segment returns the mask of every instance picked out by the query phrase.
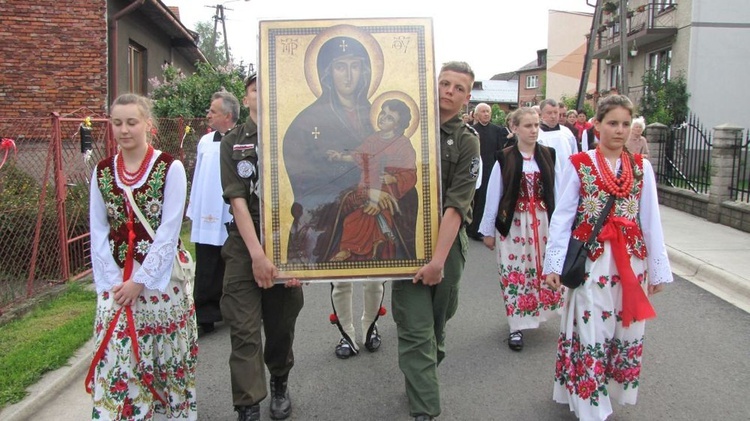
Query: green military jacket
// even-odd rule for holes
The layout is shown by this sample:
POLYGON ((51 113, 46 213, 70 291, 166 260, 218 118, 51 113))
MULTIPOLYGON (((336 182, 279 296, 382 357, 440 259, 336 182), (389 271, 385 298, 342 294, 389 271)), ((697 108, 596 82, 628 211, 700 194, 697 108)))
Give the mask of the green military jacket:
MULTIPOLYGON (((258 149, 257 126, 249 116, 245 123, 236 127, 224 136, 221 142, 220 156, 221 181, 223 192, 223 197, 226 203, 230 203, 230 199, 240 197, 245 198, 257 233, 260 235, 260 202, 257 189, 259 188, 258 149)), ((230 214, 234 212, 230 206, 230 214)))
POLYGON ((462 121, 458 115, 441 125, 440 132, 441 173, 442 191, 442 201, 443 209, 454 207, 460 214, 464 223, 469 224, 472 219, 472 203, 476 188, 476 184, 480 166, 480 146, 478 137, 474 129, 462 121))

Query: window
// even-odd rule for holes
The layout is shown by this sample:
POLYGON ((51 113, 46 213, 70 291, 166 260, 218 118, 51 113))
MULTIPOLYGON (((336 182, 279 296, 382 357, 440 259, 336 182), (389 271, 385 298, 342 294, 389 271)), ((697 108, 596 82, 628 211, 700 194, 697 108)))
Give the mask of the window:
POLYGON ((145 50, 146 49, 135 43, 131 42, 128 51, 128 64, 129 86, 129 92, 141 94, 145 94, 145 85, 144 81, 145 69, 145 50))
POLYGON ((538 75, 531 75, 526 77, 526 89, 534 89, 538 87, 538 75))
POLYGON ((657 12, 661 12, 666 10, 675 5, 675 0, 654 0, 655 7, 657 12))
POLYGON ((671 49, 667 49, 665 50, 658 51, 649 54, 648 65, 650 70, 661 69, 663 72, 664 81, 670 79, 671 75, 671 49))
POLYGON ((527 101, 524 106, 527 107, 534 107, 532 106, 537 105, 532 101, 527 101))
POLYGON ((615 88, 619 89, 621 82, 621 67, 619 63, 615 64, 609 66, 608 70, 609 74, 609 89, 615 88))

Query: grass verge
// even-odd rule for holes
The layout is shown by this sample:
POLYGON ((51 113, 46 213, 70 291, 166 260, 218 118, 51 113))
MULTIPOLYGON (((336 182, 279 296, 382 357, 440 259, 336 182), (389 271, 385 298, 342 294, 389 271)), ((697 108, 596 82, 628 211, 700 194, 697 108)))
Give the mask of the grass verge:
POLYGON ((41 304, 35 309, 21 318, 0 327, 0 374, 0 408, 21 401, 26 395, 26 389, 39 380, 44 373, 54 370, 66 364, 69 359, 92 335, 96 304, 96 292, 87 289, 80 283, 70 282, 65 292, 41 304))

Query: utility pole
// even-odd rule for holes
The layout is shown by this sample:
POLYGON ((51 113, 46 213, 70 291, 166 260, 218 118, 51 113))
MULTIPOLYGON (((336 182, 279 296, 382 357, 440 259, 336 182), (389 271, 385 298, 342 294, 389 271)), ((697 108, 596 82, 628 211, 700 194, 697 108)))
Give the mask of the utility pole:
POLYGON ((223 4, 219 4, 215 6, 215 13, 213 17, 214 21, 214 28, 211 45, 211 49, 212 53, 216 54, 216 41, 218 30, 218 22, 221 21, 224 40, 224 46, 226 63, 229 63, 230 61, 229 49, 228 44, 226 27, 225 10, 232 10, 230 9, 226 9, 223 4))
POLYGON ((592 56, 598 34, 598 29, 601 18, 603 2, 603 0, 597 0, 594 5, 587 3, 590 6, 595 7, 595 9, 585 55, 584 60, 584 64, 578 92, 576 108, 578 110, 583 108, 590 73, 592 66, 592 56))
POLYGON ((627 6, 627 0, 620 0, 619 10, 620 42, 620 67, 622 91, 619 93, 627 96, 629 90, 627 66, 628 62, 628 54, 627 35, 628 31, 627 24, 627 15, 628 11, 627 6))
MULTIPOLYGON (((222 27, 224 38, 225 59, 227 64, 230 63, 229 51, 228 44, 226 26, 224 11, 226 9, 222 6, 224 5, 219 5, 220 9, 221 16, 220 18, 222 22, 222 27)), ((622 0, 625 1, 627 0, 622 0)))

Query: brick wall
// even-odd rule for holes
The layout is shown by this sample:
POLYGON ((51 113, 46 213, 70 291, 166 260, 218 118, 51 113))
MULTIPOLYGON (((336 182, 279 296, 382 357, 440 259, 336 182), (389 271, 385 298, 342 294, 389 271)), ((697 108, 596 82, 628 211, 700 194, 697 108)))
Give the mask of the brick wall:
POLYGON ((545 82, 546 69, 536 69, 518 73, 518 107, 526 106, 527 101, 536 104, 545 99, 542 95, 543 85, 545 82), (536 88, 526 88, 526 80, 527 76, 537 76, 538 84, 536 88))
POLYGON ((101 113, 105 110, 107 87, 107 43, 106 0, 55 0, 26 0, 22 1, 0 1, 0 60, 0 118, 48 116, 53 110, 66 115, 83 107, 101 113))

